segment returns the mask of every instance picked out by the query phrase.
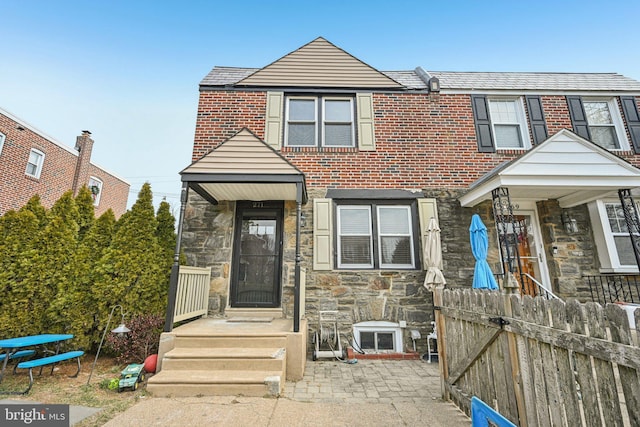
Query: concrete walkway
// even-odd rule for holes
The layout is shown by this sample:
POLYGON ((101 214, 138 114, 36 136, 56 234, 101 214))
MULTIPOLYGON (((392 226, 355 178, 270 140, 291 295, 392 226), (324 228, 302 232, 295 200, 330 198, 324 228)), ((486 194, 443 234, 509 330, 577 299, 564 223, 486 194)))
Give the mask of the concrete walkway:
POLYGON ((421 360, 405 361, 360 360, 355 364, 347 364, 335 361, 308 362, 303 380, 296 382, 287 382, 284 397, 276 399, 233 396, 181 398, 161 398, 145 397, 142 401, 104 425, 110 427, 133 426, 173 426, 179 425, 200 426, 309 426, 313 425, 334 426, 423 426, 470 427, 470 419, 453 405, 440 399, 440 382, 437 363, 430 364, 421 360))

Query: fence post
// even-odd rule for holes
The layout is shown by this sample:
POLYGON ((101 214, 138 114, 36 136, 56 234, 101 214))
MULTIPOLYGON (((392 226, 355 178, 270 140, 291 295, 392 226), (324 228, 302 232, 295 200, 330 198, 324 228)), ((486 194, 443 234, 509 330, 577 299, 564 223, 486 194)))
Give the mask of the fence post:
MULTIPOLYGON (((509 364, 511 368, 511 376, 516 402, 520 427, 528 427, 526 411, 524 401, 524 391, 522 387, 520 367, 516 338, 516 334, 512 332, 506 332, 508 343, 508 354, 504 358, 509 360, 509 364)), ((512 317, 513 315, 511 296, 519 293, 520 286, 513 274, 508 271, 504 277, 503 286, 504 292, 503 296, 504 300, 505 316, 512 317)))

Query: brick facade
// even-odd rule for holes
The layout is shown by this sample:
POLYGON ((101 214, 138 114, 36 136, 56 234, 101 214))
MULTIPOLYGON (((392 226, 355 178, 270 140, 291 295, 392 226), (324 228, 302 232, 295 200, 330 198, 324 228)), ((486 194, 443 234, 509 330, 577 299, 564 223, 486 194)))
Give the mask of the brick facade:
MULTIPOLYGON (((462 208, 459 199, 475 182, 498 166, 522 155, 525 150, 501 150, 491 153, 479 152, 470 93, 429 93, 425 91, 373 92, 375 151, 366 151, 355 148, 280 147, 279 153, 304 173, 310 201, 301 208, 308 221, 314 216, 312 199, 326 197, 327 191, 333 189, 394 189, 418 191, 426 198, 435 198, 442 232, 443 270, 449 286, 471 287, 475 261, 471 254, 468 229, 473 214, 479 214, 489 229, 490 247, 488 261, 496 273, 501 269, 491 201, 485 201, 471 208, 462 208)), ((406 321, 408 326, 404 333, 405 347, 411 342, 408 335, 409 329, 418 329, 424 337, 430 330, 433 316, 432 295, 423 286, 425 270, 347 270, 313 271, 313 227, 309 224, 301 230, 302 267, 306 273, 306 310, 310 328, 315 330, 318 310, 339 310, 344 336, 349 334, 354 323, 371 320, 406 321)), ((583 274, 599 274, 599 263, 589 213, 585 204, 565 210, 576 220, 581 233, 567 235, 561 221, 562 210, 556 199, 534 203, 553 290, 563 297, 575 296, 586 300, 589 292, 584 283, 583 274)), ((183 247, 190 265, 212 267, 210 311, 211 315, 223 315, 228 302, 229 278, 228 273, 232 254, 235 201, 212 205, 191 191, 184 224, 183 247)), ((245 127, 264 140, 267 92, 258 88, 208 88, 201 89, 192 160, 197 160, 245 127)), ((293 285, 295 230, 295 204, 287 202, 285 206, 285 229, 282 307, 287 316, 293 315, 293 285)), ((540 96, 549 137, 572 126, 567 100, 563 94, 540 96)), ((614 153, 639 168, 640 157, 630 150, 614 153)), ((422 248, 416 251, 416 257, 422 257, 422 248)), ((427 344, 420 340, 419 351, 427 344)))
MULTIPOLYGON (((281 150, 284 156, 305 173, 308 187, 355 188, 460 189, 465 188, 498 165, 522 154, 523 150, 501 150, 495 153, 478 153, 470 94, 384 94, 376 93, 374 98, 376 150, 367 152, 352 148, 287 148, 281 150)), ((193 154, 194 162, 245 126, 260 138, 264 138, 265 122, 266 92, 201 91, 193 154)), ((565 128, 571 129, 571 122, 565 96, 542 96, 549 136, 565 128)), ((631 151, 624 151, 615 154, 640 167, 640 159, 631 151)))
POLYGON ((83 185, 87 184, 91 175, 103 181, 103 187, 100 202, 96 209, 96 215, 100 215, 111 207, 117 218, 125 212, 129 193, 129 184, 116 176, 90 163, 92 141, 87 133, 79 137, 78 142, 86 142, 86 151, 79 156, 78 152, 51 139, 15 117, 0 111, 0 133, 5 135, 4 145, 0 154, 0 213, 21 208, 35 194, 40 195, 42 203, 45 207, 50 207, 68 190, 76 191, 83 185), (25 174, 28 159, 32 149, 37 149, 45 155, 41 173, 38 179, 25 174), (74 179, 79 183, 74 189, 74 179))

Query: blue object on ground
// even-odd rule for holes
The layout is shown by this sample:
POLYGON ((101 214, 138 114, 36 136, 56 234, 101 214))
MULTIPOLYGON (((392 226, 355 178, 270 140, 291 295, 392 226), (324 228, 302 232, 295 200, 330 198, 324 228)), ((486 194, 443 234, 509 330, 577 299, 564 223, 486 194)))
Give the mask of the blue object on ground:
MULTIPOLYGON (((14 353, 10 353, 9 355, 9 359, 11 360, 19 358, 23 358, 31 356, 35 354, 35 350, 21 350, 14 353)), ((0 354, 0 361, 3 361, 6 357, 6 353, 4 354, 0 354)))
POLYGON ((498 289, 498 285, 487 261, 488 245, 488 240, 487 229, 478 214, 474 214, 469 228, 472 253, 476 260, 474 272, 472 288, 483 289, 489 289, 494 290, 498 289))
POLYGON ((474 396, 473 395, 471 402, 471 411, 472 427, 489 427, 489 421, 490 422, 497 427, 515 427, 517 426, 500 414, 481 400, 474 396))

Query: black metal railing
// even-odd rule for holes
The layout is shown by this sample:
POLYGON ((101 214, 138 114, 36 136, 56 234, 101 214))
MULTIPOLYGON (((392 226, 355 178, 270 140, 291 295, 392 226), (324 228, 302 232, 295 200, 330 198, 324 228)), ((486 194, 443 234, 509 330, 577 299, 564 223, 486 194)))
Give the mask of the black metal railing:
POLYGON ((640 303, 640 276, 636 275, 616 275, 613 274, 609 275, 584 276, 591 293, 592 300, 602 305, 609 303, 621 302, 632 303, 640 303))

